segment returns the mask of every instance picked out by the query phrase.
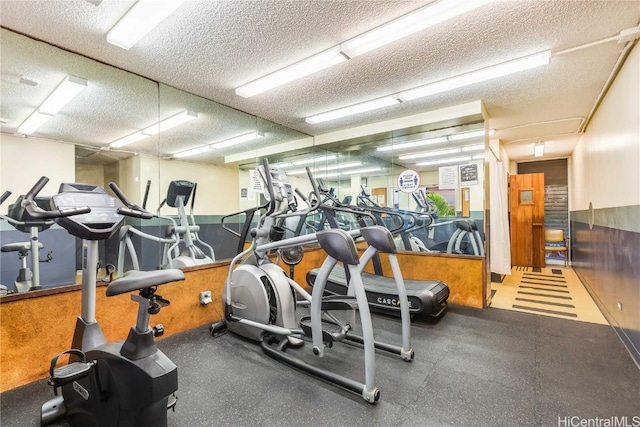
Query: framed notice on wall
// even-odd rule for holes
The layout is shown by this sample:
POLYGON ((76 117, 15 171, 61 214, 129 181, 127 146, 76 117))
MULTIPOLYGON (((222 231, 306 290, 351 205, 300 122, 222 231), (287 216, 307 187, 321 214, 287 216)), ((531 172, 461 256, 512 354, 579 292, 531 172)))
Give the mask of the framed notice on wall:
POLYGON ((455 189, 457 186, 457 176, 458 170, 456 166, 448 166, 444 167, 439 167, 439 183, 438 187, 442 190, 447 189, 455 189))
POLYGON ((460 186, 464 187, 478 184, 478 165, 474 163, 470 164, 464 165, 459 166, 460 172, 460 186))

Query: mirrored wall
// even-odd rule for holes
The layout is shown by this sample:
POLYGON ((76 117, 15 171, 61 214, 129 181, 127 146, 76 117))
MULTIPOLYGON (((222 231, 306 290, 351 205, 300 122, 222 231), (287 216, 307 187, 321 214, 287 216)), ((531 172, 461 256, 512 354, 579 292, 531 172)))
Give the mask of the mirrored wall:
MULTIPOLYGON (((81 266, 82 243, 56 224, 47 224, 36 231, 41 245, 36 280, 32 280, 34 270, 31 250, 20 250, 17 243, 28 243, 32 230, 23 224, 15 209, 10 210, 42 175, 50 179, 40 195, 47 196, 57 193, 61 183, 81 182, 106 188, 114 181, 131 201, 155 214, 151 220, 128 218, 126 231, 100 242, 99 279, 109 280, 109 272, 115 267, 116 273, 133 268, 152 269, 170 266, 187 267, 183 255, 193 255, 199 265, 227 259, 234 255, 239 237, 220 226, 224 216, 257 204, 260 198, 241 190, 242 182, 248 183, 249 169, 255 169, 257 154, 241 166, 227 157, 238 151, 251 153, 266 146, 311 138, 301 133, 211 101, 1 28, 2 58, 1 79, 0 192, 11 191, 0 207, 0 246, 9 245, 0 254, 1 271, 0 282, 9 294, 38 287, 45 288, 74 284, 81 266), (75 94, 54 112, 47 101, 69 81, 75 94), (173 233, 182 227, 190 231, 179 238, 173 233), (189 239, 195 254, 182 243, 189 239)), ((238 218, 230 218, 226 228, 238 229, 238 218)))
MULTIPOLYGON (((34 231, 22 224, 11 207, 42 175, 50 178, 41 195, 54 195, 62 182, 79 182, 106 187, 114 181, 132 202, 155 214, 151 220, 127 218, 125 230, 100 243, 100 279, 108 280, 111 269, 117 273, 133 268, 147 269, 199 266, 230 259, 242 246, 242 226, 265 200, 256 184, 255 171, 264 158, 286 172, 293 186, 308 194, 313 189, 305 168, 322 187, 324 203, 365 210, 369 219, 394 229, 398 250, 482 256, 484 201, 484 152, 487 141, 482 114, 407 126, 328 142, 174 88, 0 28, 2 57, 1 76, 0 192, 11 191, 0 208, 0 245, 12 246, 0 254, 1 272, 0 281, 8 293, 38 287, 46 288, 74 284, 81 266, 82 243, 56 224, 40 227, 39 280, 31 280, 33 257, 29 250, 20 251, 15 244, 29 241, 34 231), (67 82, 72 84, 74 96, 55 111, 46 100, 67 82), (474 249, 466 226, 473 221, 481 236, 474 249)), ((290 233, 306 233, 332 226, 350 229, 358 226, 358 217, 344 209, 330 221, 317 212, 289 226, 290 233)))

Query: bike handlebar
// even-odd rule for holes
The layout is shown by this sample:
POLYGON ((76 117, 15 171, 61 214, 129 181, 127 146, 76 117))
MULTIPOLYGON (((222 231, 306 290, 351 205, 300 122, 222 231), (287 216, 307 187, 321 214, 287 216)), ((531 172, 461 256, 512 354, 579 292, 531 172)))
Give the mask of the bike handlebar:
POLYGON ((37 206, 34 200, 38 194, 46 185, 49 181, 48 177, 42 176, 30 190, 24 195, 21 205, 33 219, 51 219, 83 214, 91 212, 91 210, 89 206, 60 210, 62 209, 57 209, 49 211, 44 210, 37 206))
POLYGON ((110 182, 109 187, 125 206, 126 207, 120 207, 117 209, 117 213, 122 215, 144 219, 151 219, 154 215, 150 212, 129 201, 127 197, 124 194, 114 182, 110 182))

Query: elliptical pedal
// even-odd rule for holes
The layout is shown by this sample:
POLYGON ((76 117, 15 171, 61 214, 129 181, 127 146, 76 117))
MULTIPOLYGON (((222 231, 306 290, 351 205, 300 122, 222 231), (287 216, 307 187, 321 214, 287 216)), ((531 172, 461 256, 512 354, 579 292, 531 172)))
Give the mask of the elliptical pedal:
MULTIPOLYGON (((344 340, 350 330, 341 325, 326 319, 322 319, 321 323, 322 325, 323 341, 330 347, 333 342, 344 340)), ((312 335, 312 324, 310 315, 300 318, 300 328, 304 331, 305 335, 311 337, 312 335)))
POLYGON ((357 310, 358 306, 357 301, 355 296, 333 295, 329 295, 322 298, 322 302, 321 309, 325 311, 336 310, 357 310))

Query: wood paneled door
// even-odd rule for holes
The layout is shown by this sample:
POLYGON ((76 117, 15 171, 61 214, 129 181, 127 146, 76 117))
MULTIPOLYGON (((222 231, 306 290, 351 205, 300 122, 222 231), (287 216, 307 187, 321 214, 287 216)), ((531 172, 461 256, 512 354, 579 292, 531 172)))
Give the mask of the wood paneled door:
POLYGON ((511 261, 514 266, 545 267, 544 222, 544 173, 535 174, 527 174, 511 175, 510 180, 510 213, 511 261))

